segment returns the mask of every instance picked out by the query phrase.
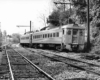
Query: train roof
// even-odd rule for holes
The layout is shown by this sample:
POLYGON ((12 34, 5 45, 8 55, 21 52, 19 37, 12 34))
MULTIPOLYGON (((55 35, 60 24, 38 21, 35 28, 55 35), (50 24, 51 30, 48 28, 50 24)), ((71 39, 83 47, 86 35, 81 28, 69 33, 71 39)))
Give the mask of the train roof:
POLYGON ((86 29, 82 26, 77 24, 70 24, 62 26, 62 28, 73 29, 71 28, 78 29, 76 28, 81 29, 86 29))
POLYGON ((29 34, 25 34, 21 35, 21 37, 25 37, 31 35, 29 34))
POLYGON ((60 31, 62 31, 60 30, 64 28, 69 29, 73 29, 71 28, 78 29, 86 29, 82 26, 77 24, 67 24, 69 25, 58 26, 54 28, 45 30, 39 31, 37 32, 27 33, 21 36, 24 37, 29 36, 31 34, 37 34, 40 33, 38 34, 42 33, 46 33, 46 32, 50 33, 60 31))

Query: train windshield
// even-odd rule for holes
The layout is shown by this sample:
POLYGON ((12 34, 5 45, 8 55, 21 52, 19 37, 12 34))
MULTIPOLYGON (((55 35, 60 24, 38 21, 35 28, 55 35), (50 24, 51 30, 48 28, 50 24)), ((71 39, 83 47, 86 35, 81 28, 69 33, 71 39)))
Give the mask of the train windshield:
POLYGON ((67 34, 70 35, 71 35, 71 29, 68 29, 67 34))
POLYGON ((80 30, 80 36, 83 36, 84 32, 84 30, 80 30))
POLYGON ((73 29, 73 35, 77 35, 78 31, 78 29, 73 29))

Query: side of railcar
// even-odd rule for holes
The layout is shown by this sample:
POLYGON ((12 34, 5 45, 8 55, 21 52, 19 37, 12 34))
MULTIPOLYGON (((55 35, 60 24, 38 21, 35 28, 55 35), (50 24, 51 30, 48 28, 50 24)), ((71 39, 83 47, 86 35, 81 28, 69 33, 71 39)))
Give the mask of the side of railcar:
POLYGON ((61 45, 62 41, 62 29, 60 28, 56 28, 54 29, 48 30, 37 32, 32 34, 32 41, 33 47, 49 47, 47 46, 52 47, 56 47, 57 49, 57 46, 61 45))
POLYGON ((85 38, 85 28, 82 28, 78 26, 70 25, 65 25, 65 27, 56 28, 48 30, 41 31, 33 33, 32 34, 32 46, 35 47, 49 47, 47 46, 55 48, 60 51, 64 49, 73 50, 77 50, 82 49, 84 48, 85 38))

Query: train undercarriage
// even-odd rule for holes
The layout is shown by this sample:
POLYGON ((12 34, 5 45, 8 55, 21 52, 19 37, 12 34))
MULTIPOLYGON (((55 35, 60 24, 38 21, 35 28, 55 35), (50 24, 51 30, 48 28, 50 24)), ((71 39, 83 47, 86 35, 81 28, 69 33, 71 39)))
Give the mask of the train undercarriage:
MULTIPOLYGON (((48 44, 36 43, 32 44, 26 43, 21 43, 20 45, 24 47, 38 48, 47 49, 54 49, 60 51, 66 50, 73 51, 79 51, 79 48, 81 51, 80 46, 81 45, 76 45, 70 44, 68 49, 68 47, 65 46, 67 45, 59 44, 48 44)), ((83 46, 82 47, 83 49, 83 46)))

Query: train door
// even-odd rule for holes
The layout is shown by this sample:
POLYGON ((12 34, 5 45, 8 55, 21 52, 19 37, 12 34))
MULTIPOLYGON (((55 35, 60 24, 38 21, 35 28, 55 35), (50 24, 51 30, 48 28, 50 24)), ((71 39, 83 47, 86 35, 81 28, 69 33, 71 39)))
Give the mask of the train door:
POLYGON ((69 44, 73 41, 71 41, 72 37, 72 29, 65 29, 67 28, 63 29, 63 43, 65 44, 69 44))
POLYGON ((76 44, 78 43, 79 35, 79 30, 77 29, 73 29, 72 32, 72 45, 73 43, 76 44))

